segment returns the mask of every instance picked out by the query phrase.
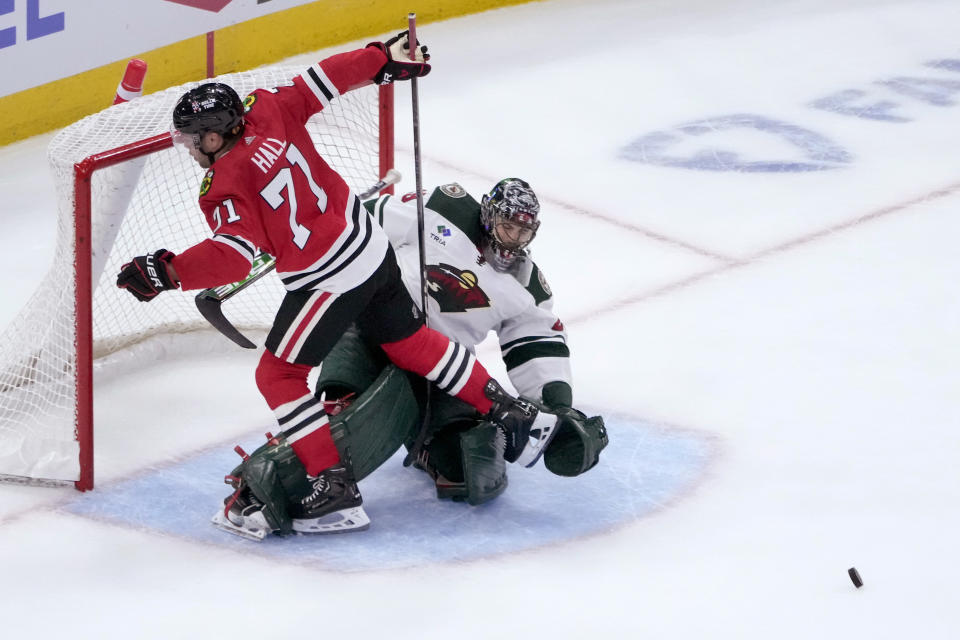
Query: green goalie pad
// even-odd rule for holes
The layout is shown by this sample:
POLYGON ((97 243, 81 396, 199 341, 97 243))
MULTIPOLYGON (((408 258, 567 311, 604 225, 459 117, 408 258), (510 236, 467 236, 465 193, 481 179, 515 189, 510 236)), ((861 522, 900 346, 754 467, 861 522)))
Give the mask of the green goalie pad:
MULTIPOLYGON (((391 364, 379 371, 373 380, 343 412, 330 418, 331 434, 342 460, 350 465, 357 481, 367 476, 392 456, 415 431, 419 425, 419 409, 405 373, 391 364)), ((288 506, 311 492, 312 488, 306 477, 306 470, 284 438, 281 436, 262 445, 232 471, 231 475, 242 479, 265 505, 264 514, 270 526, 281 533, 292 531, 292 522, 288 514, 288 506)))
POLYGON ((460 434, 464 481, 466 490, 466 501, 472 505, 478 505, 489 501, 503 493, 507 487, 508 481, 504 456, 505 440, 499 433, 499 428, 488 421, 460 434))
POLYGON ((464 430, 451 429, 439 432, 426 446, 428 456, 425 462, 427 471, 435 480, 438 498, 464 501, 474 506, 488 502, 503 493, 507 487, 508 481, 504 456, 505 441, 496 426, 489 422, 482 422, 464 430))
POLYGON ((351 326, 344 334, 325 358, 322 363, 316 386, 318 396, 325 390, 333 388, 349 391, 360 395, 372 385, 389 362, 385 355, 370 348, 360 337, 355 327, 351 326))
POLYGON ((317 383, 317 396, 330 389, 346 390, 358 394, 345 410, 330 418, 331 434, 342 458, 350 463, 356 480, 362 480, 392 456, 405 442, 414 438, 419 425, 419 408, 406 373, 388 362, 385 356, 370 349, 360 337, 355 328, 350 328, 323 360, 317 383))
POLYGON ((232 475, 242 478, 256 497, 264 504, 263 511, 264 517, 272 529, 282 534, 291 533, 292 523, 288 509, 290 501, 309 492, 310 485, 306 478, 306 470, 289 445, 284 439, 280 438, 271 441, 260 447, 237 467, 233 470, 232 475))
POLYGON ((392 365, 387 365, 373 382, 349 407, 339 414, 330 418, 331 434, 342 458, 350 462, 356 481, 362 480, 389 459, 405 442, 414 437, 419 425, 419 409, 405 372, 392 365))
POLYGON ((543 455, 544 463, 548 470, 557 475, 571 477, 584 473, 597 464, 600 453, 609 442, 602 416, 588 417, 575 409, 564 409, 556 412, 558 417, 558 430, 543 455))

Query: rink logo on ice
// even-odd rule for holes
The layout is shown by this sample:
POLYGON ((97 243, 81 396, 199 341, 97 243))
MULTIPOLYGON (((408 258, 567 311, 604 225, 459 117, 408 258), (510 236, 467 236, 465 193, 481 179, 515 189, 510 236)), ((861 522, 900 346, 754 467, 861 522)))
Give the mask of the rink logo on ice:
POLYGON ((57 33, 65 30, 65 12, 42 15, 41 0, 0 0, 0 49, 13 46, 18 42, 24 42, 57 33), (18 33, 16 26, 4 27, 1 25, 9 20, 1 17, 11 14, 16 14, 18 6, 25 11, 25 30, 18 33))
MULTIPOLYGON (((647 164, 710 171, 762 172, 803 172, 827 170, 849 166, 854 156, 839 143, 809 128, 756 114, 733 114, 704 119, 680 125, 670 130, 649 133, 636 139, 621 149, 619 156, 623 159, 647 164)), ((808 107, 842 116, 888 124, 908 123, 915 120, 917 107, 955 107, 960 101, 960 59, 948 58, 929 61, 923 64, 941 75, 901 76, 877 79, 862 87, 844 89, 808 102, 808 107)))
POLYGON ((623 159, 657 165, 714 171, 759 172, 801 172, 831 169, 848 164, 853 158, 848 152, 828 138, 811 130, 781 121, 754 114, 731 114, 684 124, 671 131, 659 131, 642 136, 625 147, 620 154, 623 159), (738 151, 738 145, 745 150, 738 151))
POLYGON ((940 77, 920 76, 898 76, 876 80, 863 87, 842 90, 812 101, 809 106, 841 115, 888 123, 907 123, 916 119, 910 112, 912 106, 927 105, 938 107, 952 107, 957 105, 960 94, 960 76, 954 75, 960 73, 960 59, 939 59, 925 62, 923 67, 948 74, 940 77), (894 98, 909 98, 908 103, 894 98))
MULTIPOLYGON (((600 535, 663 510, 684 508, 682 498, 702 482, 715 452, 715 442, 705 433, 675 429, 628 416, 606 415, 610 441, 597 466, 577 478, 563 478, 549 473, 541 462, 530 470, 508 465, 509 486, 506 492, 490 503, 476 507, 436 499, 434 483, 425 473, 402 466, 402 451, 360 483, 365 508, 372 522, 370 530, 339 535, 270 537, 258 544, 223 532, 209 524, 214 511, 221 507, 228 488, 223 482, 224 472, 236 466, 236 455, 226 446, 157 468, 144 470, 131 478, 76 497, 63 509, 102 522, 223 547, 244 553, 286 560, 294 564, 344 571, 364 571, 467 561, 524 551, 595 535, 600 535)), ((240 445, 252 451, 262 440, 261 429, 240 445)))

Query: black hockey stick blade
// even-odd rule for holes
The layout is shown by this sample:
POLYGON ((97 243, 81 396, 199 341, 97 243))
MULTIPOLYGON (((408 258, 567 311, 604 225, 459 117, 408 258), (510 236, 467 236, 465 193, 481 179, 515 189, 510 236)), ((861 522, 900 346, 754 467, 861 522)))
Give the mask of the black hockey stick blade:
POLYGON ((255 258, 249 275, 241 281, 201 291, 195 298, 196 305, 201 314, 211 325, 241 347, 248 348, 256 348, 256 345, 240 333, 223 314, 222 303, 260 279, 275 268, 275 260, 267 254, 261 253, 255 258))
POLYGON ((211 325, 228 338, 243 348, 254 349, 257 345, 244 336, 240 331, 236 329, 224 315, 222 309, 222 300, 214 295, 209 295, 209 290, 205 290, 197 295, 195 299, 196 305, 200 313, 211 325))

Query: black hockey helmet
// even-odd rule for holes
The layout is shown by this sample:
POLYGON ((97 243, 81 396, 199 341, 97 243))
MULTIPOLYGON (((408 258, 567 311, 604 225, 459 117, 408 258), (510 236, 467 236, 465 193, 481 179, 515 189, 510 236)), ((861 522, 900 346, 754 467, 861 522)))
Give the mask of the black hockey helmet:
POLYGON ((525 181, 517 178, 506 178, 497 183, 490 192, 482 197, 480 208, 480 218, 484 236, 484 251, 487 261, 498 270, 505 271, 513 267, 517 259, 527 255, 526 247, 532 242, 540 225, 539 214, 540 206, 536 196, 529 184, 525 181))
POLYGON ((231 138, 233 129, 243 123, 244 105, 237 93, 230 86, 220 83, 207 83, 190 90, 181 97, 174 108, 173 117, 174 129, 184 134, 199 135, 208 132, 216 132, 227 138, 231 138))

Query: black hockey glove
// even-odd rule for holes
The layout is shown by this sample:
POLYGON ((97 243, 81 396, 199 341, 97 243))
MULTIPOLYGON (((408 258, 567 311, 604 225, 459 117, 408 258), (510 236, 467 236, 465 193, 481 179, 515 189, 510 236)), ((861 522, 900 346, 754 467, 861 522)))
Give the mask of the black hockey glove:
POLYGON ((387 61, 374 78, 375 84, 384 85, 396 81, 403 81, 427 75, 431 71, 431 66, 425 63, 430 59, 426 46, 421 46, 418 41, 415 50, 415 60, 411 60, 409 54, 409 42, 408 31, 404 31, 383 43, 379 42, 369 43, 367 47, 379 48, 387 57, 387 61))
POLYGON ((609 439, 602 416, 588 417, 578 410, 571 408, 563 408, 555 411, 557 418, 556 433, 543 453, 544 463, 548 470, 557 475, 571 477, 584 473, 595 466, 598 462, 600 453, 609 444, 609 439))
POLYGON ((140 301, 150 301, 163 291, 178 288, 178 283, 173 282, 169 275, 168 266, 175 254, 165 249, 160 249, 151 255, 139 256, 134 258, 129 262, 123 265, 117 279, 117 288, 126 289, 140 301))

